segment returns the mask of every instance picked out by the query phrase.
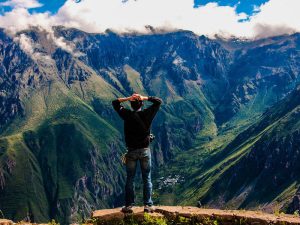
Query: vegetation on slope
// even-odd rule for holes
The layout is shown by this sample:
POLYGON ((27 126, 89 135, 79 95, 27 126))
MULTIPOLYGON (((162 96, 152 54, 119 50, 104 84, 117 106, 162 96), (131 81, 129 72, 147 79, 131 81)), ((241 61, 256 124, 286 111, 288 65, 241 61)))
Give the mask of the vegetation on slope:
MULTIPOLYGON (((90 34, 74 29, 55 27, 55 34, 73 48, 74 52, 68 52, 58 47, 47 32, 34 28, 19 33, 34 41, 34 55, 24 50, 1 30, 0 51, 0 130, 0 209, 10 218, 30 217, 36 221, 45 221, 54 218, 65 224, 89 213, 96 207, 111 207, 122 203, 122 191, 124 183, 124 174, 119 157, 125 150, 121 135, 122 123, 111 107, 111 100, 120 96, 130 95, 135 91, 159 96, 165 101, 153 125, 153 131, 157 137, 152 147, 155 169, 160 168, 154 178, 156 187, 155 201, 195 205, 199 199, 209 205, 229 207, 255 207, 275 200, 280 202, 293 196, 298 186, 298 177, 290 174, 289 178, 280 185, 279 192, 271 191, 264 195, 252 195, 250 191, 266 193, 259 180, 249 176, 254 172, 269 184, 278 185, 275 180, 268 180, 259 171, 265 171, 261 165, 268 165, 266 155, 272 155, 275 164, 289 165, 290 172, 297 168, 291 156, 284 161, 283 155, 275 158, 276 152, 265 152, 269 143, 284 154, 285 150, 278 143, 291 144, 291 152, 296 153, 298 119, 294 104, 277 105, 261 118, 257 118, 266 108, 287 95, 298 83, 299 61, 299 35, 295 35, 242 45, 236 49, 230 48, 223 43, 185 31, 148 35, 118 35, 112 32, 104 34, 90 34), (250 159, 260 166, 258 171, 246 159, 250 159), (242 172, 249 175, 247 180, 240 176, 242 172), (220 190, 229 190, 223 197, 220 190), (242 165, 247 165, 252 171, 247 171, 242 165), (228 184, 236 188, 231 193, 228 184), (279 143, 271 138, 278 137, 279 143), (277 55, 273 61, 271 55, 277 55), (257 54, 261 60, 256 60, 257 54)), ((281 175, 281 171, 275 169, 265 174, 281 175)))

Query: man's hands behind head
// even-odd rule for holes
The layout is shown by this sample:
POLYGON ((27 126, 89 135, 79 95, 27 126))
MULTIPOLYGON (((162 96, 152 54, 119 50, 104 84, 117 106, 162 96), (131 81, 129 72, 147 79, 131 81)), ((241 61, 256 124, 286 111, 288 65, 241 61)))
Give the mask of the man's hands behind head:
POLYGON ((137 93, 135 93, 130 97, 130 101, 137 101, 135 100, 141 101, 148 100, 148 97, 143 96, 137 93))

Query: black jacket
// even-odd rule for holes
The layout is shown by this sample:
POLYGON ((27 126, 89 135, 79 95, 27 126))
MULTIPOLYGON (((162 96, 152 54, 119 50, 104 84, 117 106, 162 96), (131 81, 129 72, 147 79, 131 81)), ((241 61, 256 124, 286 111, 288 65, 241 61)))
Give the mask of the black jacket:
POLYGON ((149 107, 143 110, 139 111, 134 111, 124 108, 121 104, 117 99, 112 102, 113 107, 124 121, 124 129, 125 139, 126 145, 128 149, 133 149, 144 148, 149 147, 150 141, 150 132, 151 124, 162 102, 161 98, 153 97, 148 97, 148 101, 154 103, 149 107))

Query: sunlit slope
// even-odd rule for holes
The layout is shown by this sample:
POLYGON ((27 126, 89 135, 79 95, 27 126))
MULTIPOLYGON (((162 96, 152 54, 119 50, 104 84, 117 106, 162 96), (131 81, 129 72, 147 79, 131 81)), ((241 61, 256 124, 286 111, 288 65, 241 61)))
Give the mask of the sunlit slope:
POLYGON ((64 217, 67 223, 69 216, 76 217, 78 210, 87 215, 91 207, 107 207, 113 202, 112 193, 120 193, 121 189, 119 185, 123 183, 123 171, 120 167, 119 156, 123 150, 120 132, 93 110, 89 100, 93 97, 99 98, 103 103, 110 107, 114 91, 111 87, 98 77, 92 75, 90 79, 82 85, 86 86, 84 99, 77 96, 81 95, 74 84, 74 89, 69 89, 62 83, 54 79, 29 93, 30 97, 23 101, 25 108, 25 116, 16 119, 1 137, 1 177, 3 190, 0 194, 1 209, 8 218, 14 218, 18 221, 24 218, 27 214, 36 221, 47 221, 51 217, 60 220, 64 217), (76 200, 79 208, 75 213, 70 210, 76 200), (97 89, 93 85, 101 87, 97 89), (108 97, 105 93, 109 93, 108 97))
POLYGON ((199 200, 204 204, 217 207, 250 208, 265 207, 277 205, 277 207, 287 210, 291 210, 289 205, 299 186, 300 177, 298 171, 300 170, 299 163, 299 132, 300 118, 299 114, 300 110, 300 93, 298 88, 293 93, 283 100, 278 103, 263 114, 258 122, 240 134, 224 148, 209 158, 195 171, 190 176, 188 180, 193 181, 183 186, 182 190, 189 200, 183 200, 182 203, 190 203, 199 200))

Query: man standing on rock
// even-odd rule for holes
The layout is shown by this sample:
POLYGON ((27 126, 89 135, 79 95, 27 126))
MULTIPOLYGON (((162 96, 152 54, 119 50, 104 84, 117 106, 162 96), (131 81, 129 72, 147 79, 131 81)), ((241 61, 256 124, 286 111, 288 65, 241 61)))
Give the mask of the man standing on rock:
POLYGON ((160 98, 154 97, 146 97, 139 94, 133 94, 132 96, 125 98, 118 98, 112 102, 114 108, 122 119, 124 120, 124 128, 125 140, 128 152, 126 153, 125 160, 127 176, 125 191, 125 207, 122 208, 122 212, 129 213, 133 212, 132 208, 134 204, 134 179, 136 171, 137 162, 139 161, 140 163, 143 181, 143 190, 144 212, 153 212, 153 203, 151 197, 152 192, 151 173, 151 154, 149 146, 151 139, 150 130, 152 122, 161 105, 162 101, 160 98), (127 109, 122 106, 121 103, 126 101, 130 101, 132 110, 127 109), (153 103, 150 107, 142 110, 143 101, 149 101, 153 103))

